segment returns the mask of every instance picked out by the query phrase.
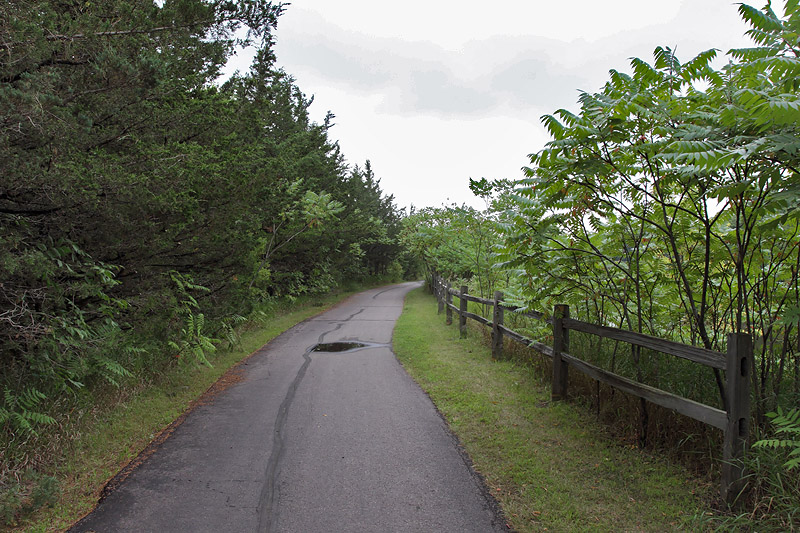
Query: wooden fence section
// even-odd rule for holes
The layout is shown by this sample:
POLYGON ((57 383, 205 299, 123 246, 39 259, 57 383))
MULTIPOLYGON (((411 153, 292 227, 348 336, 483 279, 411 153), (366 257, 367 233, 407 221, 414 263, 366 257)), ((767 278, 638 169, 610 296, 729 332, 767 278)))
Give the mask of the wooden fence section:
POLYGON ((749 363, 753 345, 749 335, 740 333, 728 334, 727 353, 722 353, 634 332, 580 321, 570 318, 568 305, 556 305, 551 319, 537 312, 522 312, 503 303, 503 293, 496 292, 492 300, 467 294, 467 286, 462 286, 457 291, 447 282, 434 274, 431 287, 439 306, 439 313, 446 311, 448 324, 452 323, 453 313, 457 313, 462 337, 466 334, 466 320, 471 319, 492 329, 492 357, 501 359, 504 337, 532 348, 553 360, 552 400, 566 399, 568 390, 568 375, 570 367, 596 380, 633 395, 720 429, 724 432, 721 493, 724 500, 732 504, 744 486, 742 466, 738 460, 744 451, 749 431, 750 407, 750 370, 749 363), (569 353, 569 330, 578 331, 654 350, 718 370, 724 370, 726 375, 726 409, 722 410, 646 385, 604 370, 569 353), (553 345, 549 346, 528 338, 504 326, 504 313, 507 311, 549 323, 553 326, 553 345), (492 320, 467 311, 467 302, 473 302, 492 307, 492 320), (459 306, 453 305, 453 297, 459 298, 459 306))

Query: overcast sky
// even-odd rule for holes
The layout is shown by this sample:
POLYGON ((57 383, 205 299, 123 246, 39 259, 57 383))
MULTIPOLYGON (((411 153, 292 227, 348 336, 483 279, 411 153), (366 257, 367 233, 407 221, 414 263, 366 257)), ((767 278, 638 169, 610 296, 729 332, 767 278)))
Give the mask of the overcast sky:
MULTIPOLYGON (((304 93, 315 98, 310 113, 320 123, 328 110, 337 115, 330 135, 338 140, 349 165, 362 164, 369 158, 385 192, 394 195, 399 206, 438 206, 455 202, 481 206, 468 189, 468 178, 519 179, 528 154, 540 150, 549 139, 538 118, 559 108, 577 109, 578 90, 599 91, 611 68, 628 71, 630 57, 639 57, 651 61, 654 48, 660 45, 675 47, 682 62, 709 48, 729 49, 749 44, 735 4, 725 0, 563 0, 555 2, 532 0, 385 2, 362 0, 294 0, 278 22, 276 51, 278 64, 294 77, 304 93)), ((243 54, 233 66, 245 71, 250 58, 243 54)))

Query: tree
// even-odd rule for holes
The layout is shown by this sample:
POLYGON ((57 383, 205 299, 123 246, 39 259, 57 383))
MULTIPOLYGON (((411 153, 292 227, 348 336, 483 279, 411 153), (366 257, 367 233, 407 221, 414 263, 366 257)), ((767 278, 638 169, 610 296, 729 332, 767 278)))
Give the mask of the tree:
MULTIPOLYGON (((99 381, 121 382, 131 372, 154 372, 175 362, 174 351, 207 355, 210 340, 222 326, 271 298, 331 289, 353 271, 382 272, 394 261, 399 214, 391 196, 384 196, 371 170, 349 169, 331 135, 332 113, 321 125, 308 118, 311 102, 288 74, 275 66, 272 36, 284 5, 263 0, 72 1, 21 0, 0 5, 0 175, 0 390, 17 407, 91 389, 99 381), (236 48, 249 45, 258 49, 250 69, 222 83, 217 77, 236 48), (358 213, 345 212, 349 191, 359 194, 358 213), (347 224, 364 229, 351 237, 347 224)), ((26 419, 8 415, 3 423, 26 419)))
MULTIPOLYGON (((797 214, 798 99, 796 90, 800 66, 795 41, 800 16, 796 2, 788 2, 783 21, 768 6, 762 11, 741 5, 739 12, 754 27, 749 33, 761 47, 728 52, 737 61, 716 72, 710 65, 717 51, 706 51, 682 64, 669 48, 656 48, 653 65, 636 58, 631 61, 632 75, 612 70, 603 91, 581 95, 578 115, 563 109, 542 118, 554 139, 534 155, 518 190, 517 213, 506 230, 505 265, 522 268, 531 279, 527 295, 535 301, 543 302, 539 286, 567 301, 593 303, 585 307, 588 317, 663 336, 678 336, 682 340, 720 351, 726 331, 749 331, 758 339, 761 380, 754 376, 760 422, 764 404, 776 401, 767 391, 769 368, 784 368, 793 348, 798 325, 778 318, 796 305, 797 214)), ((724 404, 724 389, 718 372, 715 379, 724 404)), ((773 392, 780 389, 780 378, 772 383, 773 392)))

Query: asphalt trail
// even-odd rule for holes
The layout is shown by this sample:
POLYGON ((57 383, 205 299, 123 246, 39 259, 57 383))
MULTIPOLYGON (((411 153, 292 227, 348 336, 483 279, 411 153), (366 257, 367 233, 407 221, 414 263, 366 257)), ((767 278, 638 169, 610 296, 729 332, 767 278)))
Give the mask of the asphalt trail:
POLYGON ((258 351, 240 367, 242 380, 197 407, 150 456, 104 497, 95 510, 69 530, 76 532, 402 532, 482 532, 507 531, 494 501, 427 396, 402 369, 391 350, 391 335, 407 292, 420 284, 406 283, 359 293, 331 310, 292 328, 258 351), (345 352, 312 352, 317 344, 341 341, 363 342, 366 346, 345 352))

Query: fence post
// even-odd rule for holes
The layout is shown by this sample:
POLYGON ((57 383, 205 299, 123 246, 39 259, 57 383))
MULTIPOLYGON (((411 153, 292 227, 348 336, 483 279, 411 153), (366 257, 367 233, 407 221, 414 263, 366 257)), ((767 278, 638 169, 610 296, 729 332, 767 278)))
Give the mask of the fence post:
POLYGON ((451 285, 448 281, 445 286, 445 297, 446 319, 446 325, 451 325, 453 321, 453 315, 451 306, 453 300, 451 292, 450 294, 451 285))
POLYGON ((749 431, 750 411, 750 363, 752 348, 752 340, 749 334, 741 333, 729 333, 727 341, 726 389, 727 403, 727 426, 724 434, 721 491, 722 499, 733 506, 744 486, 744 471, 740 459, 745 449, 749 431))
POLYGON ((467 293, 468 289, 467 285, 461 285, 460 290, 459 321, 460 338, 466 337, 467 333, 467 325, 466 327, 467 319, 466 315, 467 309, 467 301, 464 297, 467 293))
POLYGON ((569 332, 563 326, 563 318, 569 318, 569 305, 555 305, 553 315, 553 359, 552 386, 551 399, 555 401, 567 399, 568 375, 568 366, 566 362, 562 360, 561 353, 569 351, 569 332))
POLYGON ((494 303, 492 327, 492 357, 498 361, 502 356, 503 340, 503 335, 499 326, 503 325, 504 319, 504 311, 500 305, 503 299, 503 293, 500 291, 495 291, 494 296, 494 303))
POLYGON ((444 308, 443 298, 442 291, 443 285, 443 281, 439 278, 437 278, 437 293, 438 309, 437 314, 441 314, 444 308))

